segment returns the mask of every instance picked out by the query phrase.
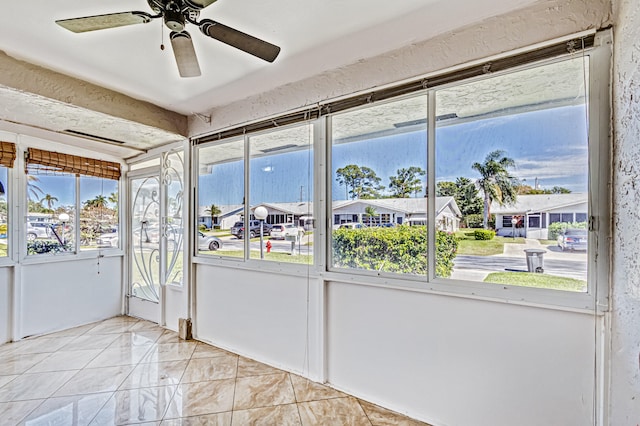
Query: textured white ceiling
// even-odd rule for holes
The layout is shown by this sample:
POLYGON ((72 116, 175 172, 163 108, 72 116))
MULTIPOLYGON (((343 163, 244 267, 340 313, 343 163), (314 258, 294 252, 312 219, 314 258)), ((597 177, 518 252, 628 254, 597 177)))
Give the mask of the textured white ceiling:
POLYGON ((149 23, 79 34, 72 33, 55 24, 54 20, 91 15, 136 10, 151 12, 146 0, 31 0, 3 2, 0 29, 0 49, 12 56, 128 95, 186 115, 199 112, 340 66, 389 51, 530 3, 535 0, 348 0, 303 1, 299 0, 219 0, 202 11, 200 18, 213 19, 278 45, 283 49, 273 65, 204 36, 195 26, 188 25, 202 69, 202 77, 183 79, 179 77, 168 39, 168 30, 159 18, 149 23))

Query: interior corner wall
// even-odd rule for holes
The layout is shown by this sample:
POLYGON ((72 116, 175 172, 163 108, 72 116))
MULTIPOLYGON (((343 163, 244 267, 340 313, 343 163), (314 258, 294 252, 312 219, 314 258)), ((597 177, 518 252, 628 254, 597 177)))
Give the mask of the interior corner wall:
POLYGON ((122 256, 99 258, 94 258, 22 265, 21 280, 16 287, 20 294, 19 330, 21 334, 19 338, 61 330, 116 316, 121 313, 122 295, 121 279, 122 275, 122 256))
POLYGON ((638 238, 638 224, 640 220, 640 121, 640 5, 637 0, 615 0, 613 4, 615 21, 614 30, 613 102, 614 120, 614 161, 613 224, 612 305, 611 324, 610 425, 636 425, 640 418, 640 257, 640 242, 638 238))

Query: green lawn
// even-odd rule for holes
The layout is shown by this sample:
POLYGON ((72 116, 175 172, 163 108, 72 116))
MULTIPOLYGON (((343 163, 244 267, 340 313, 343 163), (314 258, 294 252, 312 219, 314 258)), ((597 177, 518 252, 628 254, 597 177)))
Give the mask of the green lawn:
MULTIPOLYGON (((277 252, 266 253, 265 249, 264 256, 265 260, 280 262, 306 264, 310 264, 314 261, 311 255, 290 255, 289 253, 277 252)), ((241 250, 218 250, 216 251, 200 251, 200 253, 210 255, 217 255, 231 257, 242 258, 245 253, 241 250)), ((251 258, 255 259, 260 257, 259 251, 255 250, 251 250, 251 258)))
POLYGON ((520 272, 498 272, 489 274, 485 279, 484 282, 509 285, 550 289, 567 291, 582 292, 586 291, 586 282, 581 280, 538 273, 520 272))
POLYGON ((511 243, 525 244, 524 238, 495 237, 491 240, 475 240, 474 234, 473 230, 466 229, 456 232, 455 235, 459 240, 458 249, 457 254, 466 255, 486 256, 500 254, 504 253, 504 244, 511 243))

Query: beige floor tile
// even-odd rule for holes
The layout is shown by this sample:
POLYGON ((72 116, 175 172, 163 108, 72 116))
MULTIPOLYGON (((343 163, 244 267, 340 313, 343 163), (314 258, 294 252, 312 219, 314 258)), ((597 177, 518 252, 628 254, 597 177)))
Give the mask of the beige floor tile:
POLYGON ((33 400, 14 402, 6 403, 0 403, 0 418, 3 424, 12 425, 17 424, 41 404, 45 400, 41 399, 33 400))
POLYGON ((107 348, 118 336, 115 334, 95 335, 85 334, 78 337, 74 340, 60 349, 65 351, 76 350, 101 349, 107 348))
POLYGON ((144 330, 149 331, 160 332, 161 335, 165 330, 165 329, 159 326, 155 323, 149 321, 141 320, 133 325, 131 328, 131 331, 142 331, 144 330))
POLYGON ((341 425, 364 426, 371 426, 371 424, 357 400, 351 397, 338 398, 316 401, 298 403, 299 411, 303 426, 320 425, 341 425))
POLYGON ((125 365, 136 365, 142 360, 152 347, 152 344, 137 346, 108 348, 104 350, 87 365, 87 368, 95 368, 125 365))
POLYGON ((112 334, 123 333, 128 331, 132 328, 135 323, 125 323, 127 322, 120 323, 106 323, 102 323, 97 325, 93 328, 87 331, 85 334, 112 334))
POLYGON ((181 379, 187 366, 188 361, 171 361, 159 363, 144 363, 137 365, 132 372, 121 385, 119 389, 130 389, 148 387, 152 387, 168 385, 177 385, 181 379))
POLYGON ((164 330, 163 334, 160 336, 156 343, 193 343, 196 341, 192 340, 187 340, 181 339, 177 333, 171 330, 164 330))
POLYGON ((120 425, 144 422, 159 422, 162 418, 176 390, 175 386, 157 387, 117 391, 107 402, 94 419, 94 423, 103 424, 113 424, 120 425))
POLYGON ((234 402, 234 410, 238 410, 278 405, 293 403, 295 402, 295 396, 288 373, 275 374, 255 376, 243 378, 238 378, 236 382, 236 388, 234 402))
POLYGON ((33 354, 12 354, 3 354, 0 358, 0 375, 8 375, 21 374, 31 368, 36 364, 47 358, 49 354, 45 353, 33 354))
POLYGON ((221 356, 230 355, 235 355, 235 354, 208 344, 198 342, 195 350, 191 358, 204 358, 221 356))
POLYGON ((170 419, 226 412, 232 410, 235 384, 235 379, 222 380, 183 384, 179 385, 172 401, 165 415, 165 419, 170 419))
POLYGON ((274 425, 283 426, 293 426, 302 425, 296 404, 281 405, 254 409, 233 411, 232 426, 270 426, 274 425))
POLYGON ((228 355, 211 358, 191 359, 182 378, 182 383, 188 383, 212 380, 230 379, 236 377, 238 360, 238 356, 228 355))
POLYGON ((272 367, 254 360, 243 357, 239 357, 238 366, 238 377, 247 377, 260 375, 273 374, 278 374, 283 372, 283 371, 272 367))
POLYGON ((61 372, 51 372, 28 374, 24 374, 8 383, 0 389, 0 402, 5 402, 34 399, 48 398, 75 375, 78 371, 65 371, 61 372))
POLYGON ((50 355, 27 371, 27 373, 73 370, 79 370, 87 366, 92 359, 99 355, 102 351, 98 349, 96 350, 59 351, 50 355))
POLYGON ((320 400, 347 396, 347 395, 322 384, 316 383, 305 378, 292 374, 290 374, 297 402, 302 402, 320 400))
POLYGON ((147 355, 142 361, 143 363, 154 362, 176 361, 181 360, 187 360, 191 358, 196 346, 196 342, 190 342, 188 343, 157 343, 152 346, 147 355))
POLYGON ((223 413, 219 413, 207 415, 190 417, 186 417, 178 419, 169 419, 161 421, 161 426, 231 426, 232 412, 225 412, 223 413))
POLYGON ((117 338, 109 345, 109 348, 119 347, 123 347, 140 346, 147 345, 155 343, 162 334, 162 331, 140 330, 138 331, 131 331, 119 334, 117 338))
POLYGON ((86 368, 80 371, 61 388, 55 394, 55 396, 66 396, 114 391, 118 388, 133 369, 133 366, 115 366, 117 367, 96 368, 90 369, 86 368))
POLYGON ((376 405, 360 400, 359 402, 373 426, 429 426, 428 424, 415 420, 392 411, 388 410, 376 405))
POLYGON ((5 376, 0 376, 0 388, 1 388, 5 385, 10 382, 14 379, 20 376, 18 375, 9 375, 5 376))
POLYGON ((87 331, 95 327, 98 323, 92 323, 85 325, 76 327, 69 329, 63 330, 56 332, 46 334, 46 338, 61 337, 77 337, 83 335, 87 331))
POLYGON ((67 397, 51 398, 46 400, 34 411, 29 416, 24 419, 24 426, 57 425, 87 426, 90 422, 109 399, 113 393, 109 393, 102 393, 67 397))
POLYGON ((64 346, 70 343, 78 337, 73 336, 68 337, 48 338, 41 337, 25 341, 25 344, 16 349, 13 353, 18 354, 52 353, 55 352, 64 346))

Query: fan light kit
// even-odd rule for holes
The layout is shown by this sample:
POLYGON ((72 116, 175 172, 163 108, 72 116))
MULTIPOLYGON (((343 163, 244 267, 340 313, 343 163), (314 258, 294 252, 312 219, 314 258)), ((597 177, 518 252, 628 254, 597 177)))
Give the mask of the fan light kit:
POLYGON ((187 23, 198 26, 203 34, 271 63, 275 60, 280 51, 280 47, 209 19, 198 20, 201 10, 213 4, 216 0, 146 0, 155 14, 139 11, 123 12, 59 20, 55 23, 72 32, 79 33, 144 23, 148 23, 155 19, 163 18, 165 25, 171 30, 170 38, 178 69, 181 77, 193 77, 200 76, 201 72, 190 34, 185 29, 187 23))

